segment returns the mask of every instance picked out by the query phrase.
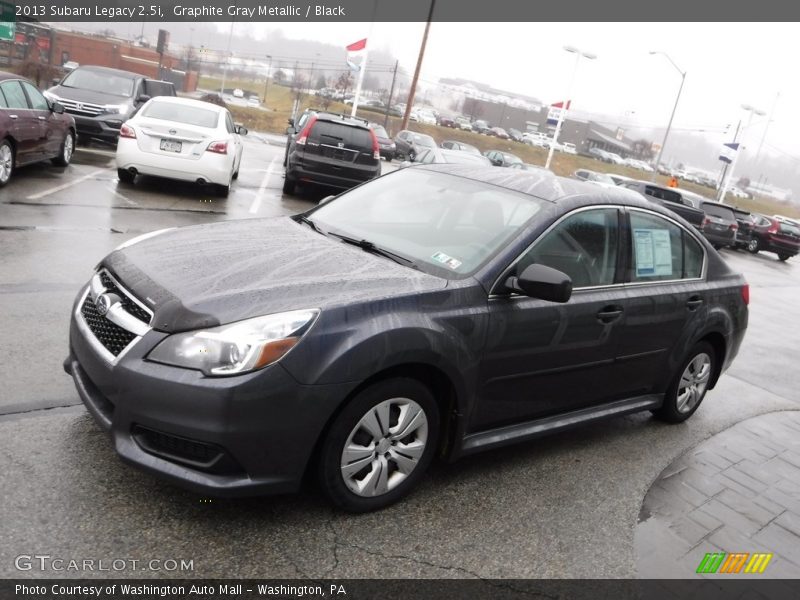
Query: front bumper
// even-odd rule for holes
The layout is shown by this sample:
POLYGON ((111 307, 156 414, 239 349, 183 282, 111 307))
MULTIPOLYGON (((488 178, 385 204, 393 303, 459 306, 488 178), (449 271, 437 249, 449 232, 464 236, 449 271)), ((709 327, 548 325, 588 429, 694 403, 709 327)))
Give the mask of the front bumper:
POLYGON ((111 114, 102 115, 95 117, 89 117, 73 113, 68 113, 74 118, 78 137, 82 139, 97 139, 109 143, 114 143, 118 140, 120 128, 123 122, 127 119, 127 115, 111 114))
POLYGON ((109 433, 117 453, 126 462, 194 492, 216 496, 241 496, 292 492, 297 490, 325 426, 339 404, 353 388, 352 384, 305 386, 296 382, 279 363, 256 372, 234 377, 212 378, 203 376, 200 372, 149 362, 143 358, 166 334, 151 330, 126 351, 116 363, 110 363, 100 356, 78 325, 74 309, 70 332, 70 353, 64 364, 65 370, 71 374, 81 399, 98 424, 109 433))

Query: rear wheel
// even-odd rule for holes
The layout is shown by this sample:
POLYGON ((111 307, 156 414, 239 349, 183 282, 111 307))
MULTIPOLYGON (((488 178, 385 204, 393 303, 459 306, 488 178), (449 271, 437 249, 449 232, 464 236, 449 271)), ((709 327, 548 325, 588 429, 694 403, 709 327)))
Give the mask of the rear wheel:
POLYGON ((672 423, 679 423, 685 421, 697 410, 705 395, 715 368, 717 358, 713 347, 707 342, 700 342, 692 348, 676 373, 666 393, 662 407, 654 411, 654 415, 661 420, 672 423))
POLYGON ((749 241, 747 245, 747 249, 750 253, 757 254, 760 250, 760 241, 756 238, 754 238, 749 241))
POLYGON ((287 174, 285 177, 283 185, 283 193, 288 195, 294 194, 296 185, 296 181, 287 174))
POLYGON ((74 136, 72 132, 68 131, 62 143, 58 157, 53 158, 51 162, 56 166, 65 167, 69 165, 74 151, 74 136))
POLYGON ((8 140, 3 140, 0 143, 0 187, 5 186, 9 181, 14 170, 15 162, 14 150, 8 140))
POLYGON ((322 489, 334 504, 350 512, 364 512, 382 508, 396 501, 413 489, 428 467, 434 455, 437 444, 439 427, 439 413, 437 404, 430 390, 416 379, 396 378, 378 382, 360 392, 334 420, 323 441, 319 463, 319 478, 322 489))
POLYGON ((778 259, 781 261, 785 261, 789 259, 792 255, 790 254, 789 254, 782 253, 778 254, 778 259))
POLYGON ((129 171, 122 169, 117 169, 118 177, 121 183, 128 184, 133 184, 135 179, 135 175, 129 171))

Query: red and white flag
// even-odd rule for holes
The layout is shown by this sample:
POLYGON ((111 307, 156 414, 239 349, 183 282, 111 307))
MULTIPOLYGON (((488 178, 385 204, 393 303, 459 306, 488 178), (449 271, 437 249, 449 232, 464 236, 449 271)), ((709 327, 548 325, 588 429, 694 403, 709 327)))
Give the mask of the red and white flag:
POLYGON ((367 39, 365 38, 356 42, 346 46, 347 54, 346 62, 352 71, 356 72, 360 71, 363 60, 361 57, 361 53, 366 50, 367 39))

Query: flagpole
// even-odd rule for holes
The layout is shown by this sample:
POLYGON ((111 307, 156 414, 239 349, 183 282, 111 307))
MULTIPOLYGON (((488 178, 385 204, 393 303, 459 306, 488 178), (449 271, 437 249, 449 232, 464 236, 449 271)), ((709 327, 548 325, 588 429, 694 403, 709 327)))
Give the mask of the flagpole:
POLYGON ((372 26, 370 26, 367 39, 367 44, 364 49, 364 55, 361 63, 355 92, 352 105, 351 116, 355 118, 358 107, 363 81, 368 59, 368 45, 372 30, 372 26))

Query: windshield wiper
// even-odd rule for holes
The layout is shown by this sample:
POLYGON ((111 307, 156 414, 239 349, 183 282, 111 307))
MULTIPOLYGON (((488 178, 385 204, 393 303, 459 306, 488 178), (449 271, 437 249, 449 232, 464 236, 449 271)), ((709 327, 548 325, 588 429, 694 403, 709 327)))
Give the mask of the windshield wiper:
POLYGON ((344 242, 358 247, 367 252, 385 257, 396 262, 416 269, 417 267, 414 261, 395 253, 377 246, 373 242, 363 239, 358 239, 331 232, 328 232, 328 235, 334 236, 340 239, 344 242))
POLYGON ((316 232, 324 235, 323 233, 311 219, 302 214, 298 214, 300 215, 296 215, 296 221, 306 224, 312 228, 316 232))

